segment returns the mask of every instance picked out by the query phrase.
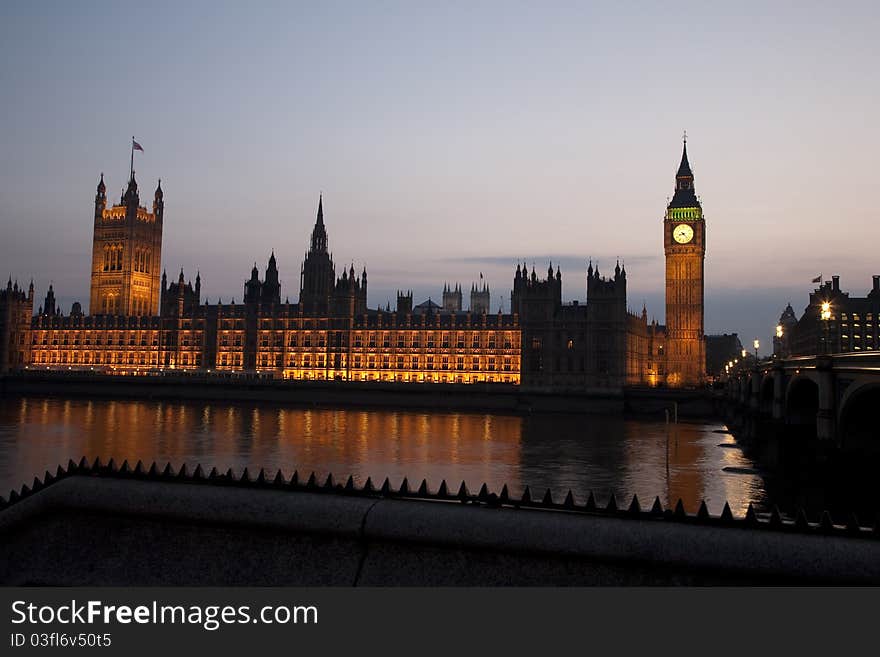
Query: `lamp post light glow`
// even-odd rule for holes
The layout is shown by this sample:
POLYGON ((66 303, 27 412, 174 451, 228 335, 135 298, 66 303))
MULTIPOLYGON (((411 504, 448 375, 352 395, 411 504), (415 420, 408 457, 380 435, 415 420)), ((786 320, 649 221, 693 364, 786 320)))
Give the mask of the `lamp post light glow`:
POLYGON ((829 322, 831 318, 831 303, 828 301, 824 301, 821 305, 820 317, 823 324, 823 353, 829 353, 828 341, 829 327, 829 322))
POLYGON ((760 342, 757 338, 753 341, 753 345, 755 350, 755 362, 757 368, 758 358, 758 350, 760 346, 760 342))
POLYGON ((775 338, 773 342, 774 351, 773 356, 775 358, 783 358, 783 345, 782 341, 783 333, 783 326, 777 323, 775 333, 775 338))

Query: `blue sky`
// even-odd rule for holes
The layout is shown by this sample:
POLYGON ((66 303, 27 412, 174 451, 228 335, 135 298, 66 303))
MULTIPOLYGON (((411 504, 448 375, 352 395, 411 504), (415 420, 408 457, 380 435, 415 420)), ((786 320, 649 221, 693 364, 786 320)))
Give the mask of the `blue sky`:
POLYGON ((254 260, 263 268, 272 248, 277 253, 284 294, 296 300, 299 270, 321 191, 334 260, 369 268, 371 306, 386 303, 398 288, 413 288, 418 300, 440 296, 444 280, 467 287, 483 273, 506 309, 515 262, 562 262, 564 297, 583 299, 586 260, 591 257, 609 272, 618 256, 627 261, 630 305, 663 320, 662 217, 680 155, 682 129, 689 133, 689 153, 708 223, 706 330, 768 338, 787 301, 801 312, 815 275, 841 274, 843 287, 862 296, 880 267, 875 251, 880 235, 875 207, 878 98, 880 11, 876 3, 572 3, 245 3, 5 2, 0 9, 0 73, 4 88, 0 129, 0 207, 2 274, 35 279, 40 297, 51 279, 65 302, 87 299, 93 193, 102 170, 114 201, 126 180, 131 134, 146 148, 134 164, 146 206, 160 176, 167 206, 162 262, 169 272, 201 270, 205 297, 238 298, 254 260))

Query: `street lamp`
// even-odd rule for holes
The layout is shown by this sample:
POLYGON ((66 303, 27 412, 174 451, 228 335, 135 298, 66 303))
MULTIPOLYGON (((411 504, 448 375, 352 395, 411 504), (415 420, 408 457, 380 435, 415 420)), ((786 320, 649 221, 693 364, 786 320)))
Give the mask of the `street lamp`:
POLYGON ((823 323, 823 353, 829 353, 828 344, 829 322, 831 318, 831 303, 828 301, 824 301, 821 305, 820 317, 823 323))
POLYGON ((760 346, 760 342, 757 338, 753 341, 753 345, 755 350, 755 360, 756 366, 757 368, 758 358, 758 350, 760 346))

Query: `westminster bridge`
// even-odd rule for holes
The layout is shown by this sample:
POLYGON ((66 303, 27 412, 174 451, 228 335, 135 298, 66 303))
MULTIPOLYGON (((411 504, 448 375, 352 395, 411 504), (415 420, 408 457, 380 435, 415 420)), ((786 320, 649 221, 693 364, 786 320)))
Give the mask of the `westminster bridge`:
POLYGON ((729 416, 739 423, 742 432, 753 437, 760 437, 767 433, 798 439, 813 439, 824 445, 837 447, 847 452, 880 453, 880 352, 847 353, 764 360, 749 368, 743 367, 730 373, 725 385, 725 399, 729 416))

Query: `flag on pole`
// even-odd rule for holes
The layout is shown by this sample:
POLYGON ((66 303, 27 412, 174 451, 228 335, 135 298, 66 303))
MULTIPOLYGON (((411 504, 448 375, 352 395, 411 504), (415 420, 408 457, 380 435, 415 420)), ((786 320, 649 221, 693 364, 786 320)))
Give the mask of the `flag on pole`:
POLYGON ((818 276, 813 279, 812 278, 812 283, 821 283, 822 278, 822 274, 820 273, 818 276))
POLYGON ((144 152, 144 150, 142 146, 137 142, 134 139, 132 140, 133 150, 137 150, 143 152, 144 152))

